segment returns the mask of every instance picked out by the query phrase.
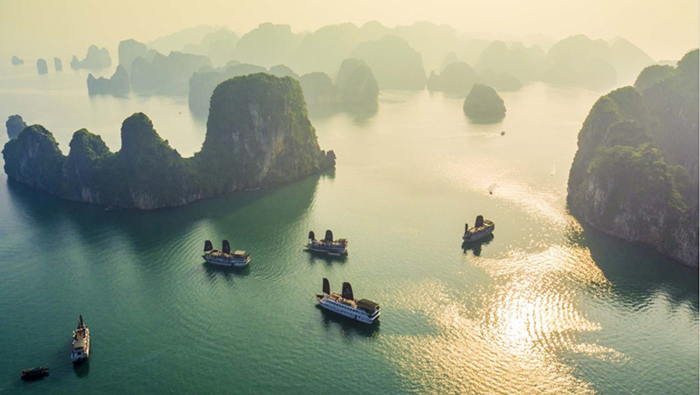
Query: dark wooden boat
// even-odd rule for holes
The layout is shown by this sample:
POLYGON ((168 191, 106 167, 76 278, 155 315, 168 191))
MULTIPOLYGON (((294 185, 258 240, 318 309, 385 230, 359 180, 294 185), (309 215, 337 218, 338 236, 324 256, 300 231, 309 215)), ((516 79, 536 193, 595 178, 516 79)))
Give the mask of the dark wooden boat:
POLYGON ((39 380, 49 375, 49 368, 39 367, 34 367, 36 368, 21 370, 21 379, 25 381, 39 380))

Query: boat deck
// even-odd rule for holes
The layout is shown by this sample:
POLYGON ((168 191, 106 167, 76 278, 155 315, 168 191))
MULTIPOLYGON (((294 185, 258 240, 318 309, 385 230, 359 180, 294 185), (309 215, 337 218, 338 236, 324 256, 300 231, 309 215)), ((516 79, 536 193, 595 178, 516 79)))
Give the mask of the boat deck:
POLYGON ((353 300, 343 298, 341 295, 336 292, 332 292, 328 297, 330 299, 335 301, 339 303, 342 303, 356 309, 357 305, 355 301, 353 300))

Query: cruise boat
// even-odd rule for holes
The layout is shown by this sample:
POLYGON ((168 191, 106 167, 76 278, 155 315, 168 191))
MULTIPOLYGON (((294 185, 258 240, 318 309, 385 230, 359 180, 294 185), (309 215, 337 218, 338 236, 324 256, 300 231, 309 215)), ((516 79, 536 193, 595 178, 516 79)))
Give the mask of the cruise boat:
POLYGON ((228 240, 223 240, 223 245, 221 251, 214 249, 211 241, 207 240, 206 239, 205 244, 203 259, 208 263, 216 265, 232 267, 246 267, 250 261, 250 254, 245 251, 237 250, 232 253, 229 242, 228 240))
POLYGON ((90 336, 88 327, 84 323, 81 314, 79 320, 77 329, 73 331, 73 337, 71 353, 71 360, 75 363, 81 362, 88 359, 90 351, 90 336))
POLYGON ((316 240, 314 232, 310 231, 308 236, 309 242, 305 247, 307 251, 325 253, 332 256, 340 256, 347 255, 348 251, 348 239, 343 239, 333 240, 333 234, 331 230, 327 230, 324 239, 320 240, 316 240))
POLYGON ((465 226, 465 232, 462 239, 466 242, 475 242, 485 238, 493 232, 495 228, 495 224, 489 220, 485 220, 481 214, 476 217, 476 222, 474 228, 469 228, 467 223, 465 226))
POLYGON ((343 282, 342 295, 335 292, 331 292, 329 282, 326 278, 323 278, 323 294, 315 294, 319 305, 325 309, 367 324, 372 324, 378 320, 381 313, 380 306, 376 303, 367 299, 363 299, 355 300, 350 282, 343 282))

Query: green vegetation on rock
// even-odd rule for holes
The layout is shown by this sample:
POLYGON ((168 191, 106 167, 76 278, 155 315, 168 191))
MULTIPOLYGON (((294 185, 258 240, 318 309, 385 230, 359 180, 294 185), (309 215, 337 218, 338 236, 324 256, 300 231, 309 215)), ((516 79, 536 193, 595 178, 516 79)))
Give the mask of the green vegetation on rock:
POLYGON ((207 125, 207 134, 202 150, 192 158, 184 158, 157 134, 150 119, 143 113, 135 113, 124 121, 121 130, 122 148, 113 154, 100 137, 82 129, 73 134, 68 157, 63 155, 51 133, 38 124, 24 129, 17 138, 8 142, 3 150, 6 174, 12 179, 67 199, 104 205, 145 209, 184 205, 200 199, 232 191, 260 188, 297 180, 335 166, 335 155, 331 150, 327 153, 319 148, 314 128, 308 119, 300 83, 289 77, 280 78, 262 73, 230 79, 219 85, 212 96, 212 108, 207 125))
POLYGON ((567 197, 569 208, 576 217, 602 231, 630 241, 646 243, 690 266, 698 266, 698 150, 698 61, 698 50, 686 55, 674 69, 652 66, 642 72, 636 82, 643 88, 643 94, 633 87, 621 88, 601 97, 592 108, 579 134, 578 149, 570 171, 567 197))
POLYGON ((2 152, 5 162, 4 169, 8 177, 15 180, 56 195, 61 192, 61 171, 65 158, 58 147, 58 144, 51 133, 40 125, 32 125, 21 131, 17 138, 7 142, 2 152))
POLYGON ((474 84, 464 101, 463 108, 464 113, 475 123, 494 123, 499 122, 505 117, 506 109, 503 101, 496 91, 490 86, 479 84, 474 84))
POLYGON ((653 65, 645 68, 639 75, 634 84, 638 91, 642 92, 659 82, 674 75, 675 71, 675 67, 668 65, 653 65))
POLYGON ((218 86, 212 96, 206 138, 201 151, 194 158, 202 169, 208 169, 202 176, 216 194, 238 189, 247 189, 289 182, 334 166, 334 162, 318 145, 315 130, 308 119, 301 86, 298 81, 289 77, 280 78, 263 73, 229 79, 218 86))
POLYGON ((217 85, 224 81, 234 77, 268 71, 264 67, 248 64, 239 64, 231 62, 228 65, 222 68, 207 70, 200 70, 192 75, 189 82, 189 86, 188 104, 191 111, 196 117, 203 117, 208 114, 210 103, 210 99, 217 85))

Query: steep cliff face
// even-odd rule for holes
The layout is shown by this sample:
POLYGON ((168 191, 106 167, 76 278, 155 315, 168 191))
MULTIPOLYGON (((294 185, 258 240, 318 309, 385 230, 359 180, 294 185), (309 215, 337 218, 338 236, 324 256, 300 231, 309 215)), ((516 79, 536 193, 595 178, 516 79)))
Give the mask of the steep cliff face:
POLYGON ((57 143, 50 132, 40 125, 33 125, 24 129, 17 138, 7 142, 2 152, 5 160, 4 169, 8 177, 38 189, 44 190, 50 193, 58 194, 61 190, 61 171, 65 158, 58 147, 57 143))
POLYGON ((251 75, 233 78, 220 84, 213 93, 207 126, 207 135, 202 150, 195 158, 203 172, 208 172, 209 183, 216 193, 274 185, 287 181, 300 179, 308 175, 334 166, 334 156, 327 154, 319 148, 314 128, 308 119, 300 82, 289 77, 279 78, 263 73, 251 75))
POLYGON ((227 80, 215 90, 203 150, 192 158, 184 158, 157 134, 149 118, 140 112, 125 119, 121 129, 122 149, 112 154, 101 138, 83 129, 76 132, 71 140, 69 156, 63 156, 50 132, 38 125, 27 128, 4 146, 5 173, 12 179, 71 200, 130 208, 147 209, 184 205, 200 199, 231 191, 264 187, 297 180, 317 172, 334 167, 336 158, 331 150, 327 154, 319 148, 315 132, 308 119, 299 82, 288 77, 278 78, 264 73, 227 80))
POLYGON ((697 82, 692 86, 692 79, 680 72, 694 59, 697 64, 697 50, 680 61, 678 70, 672 73, 664 72, 667 76, 647 86, 643 95, 632 87, 621 88, 602 97, 595 103, 579 134, 579 146, 570 172, 567 198, 570 211, 579 219, 606 233, 631 241, 649 244, 661 252, 691 266, 698 266, 698 179, 688 174, 697 171, 698 142, 697 111, 697 82), (678 158, 684 153, 671 148, 675 145, 693 145, 685 151, 694 151, 695 162, 685 163, 678 158), (664 101, 674 103, 672 115, 667 105, 660 105, 664 101), (695 118, 691 117, 694 107, 695 118), (671 163, 668 158, 679 164, 671 163))

